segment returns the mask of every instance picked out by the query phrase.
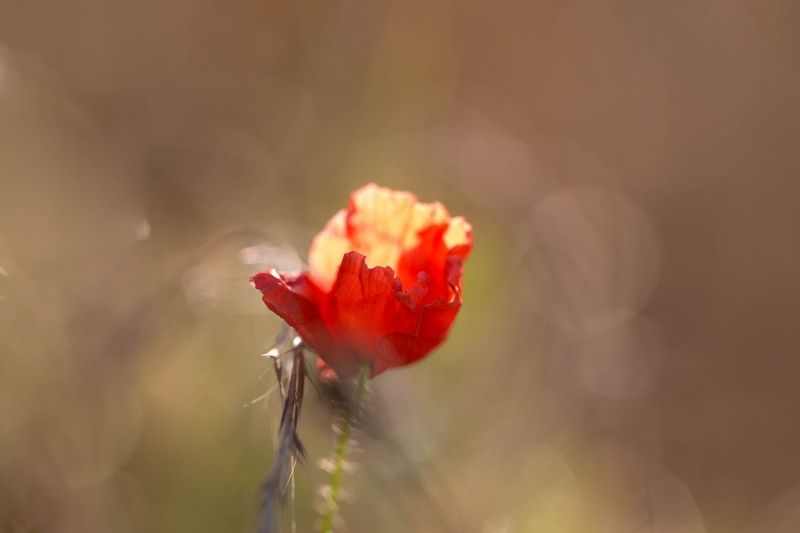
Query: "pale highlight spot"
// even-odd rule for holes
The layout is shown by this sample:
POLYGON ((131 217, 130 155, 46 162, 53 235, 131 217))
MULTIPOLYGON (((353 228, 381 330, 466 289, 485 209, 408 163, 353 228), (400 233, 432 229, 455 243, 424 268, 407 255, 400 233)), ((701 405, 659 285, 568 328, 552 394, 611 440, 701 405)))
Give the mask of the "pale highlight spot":
POLYGON ((286 245, 265 243, 261 243, 255 245, 244 247, 239 252, 239 262, 244 265, 251 266, 264 270, 270 268, 287 273, 293 273, 301 271, 303 267, 302 261, 298 254, 290 247, 286 245))
POLYGON ((643 318, 637 317, 621 326, 605 330, 599 333, 582 336, 573 336, 563 340, 566 350, 577 357, 577 376, 586 394, 593 397, 614 398, 627 398, 640 397, 648 393, 652 388, 661 359, 662 347, 654 326, 643 318))
POLYGON ((543 270, 542 285, 547 301, 547 318, 561 328, 577 333, 594 333, 618 326, 636 315, 649 299, 656 285, 661 261, 660 245, 647 215, 628 199, 614 192, 597 188, 577 188, 560 191, 548 197, 534 209, 531 225, 536 233, 536 251, 543 270))
POLYGON ((134 236, 136 240, 141 241, 147 240, 151 234, 151 227, 149 223, 146 219, 141 219, 136 225, 134 229, 134 236))

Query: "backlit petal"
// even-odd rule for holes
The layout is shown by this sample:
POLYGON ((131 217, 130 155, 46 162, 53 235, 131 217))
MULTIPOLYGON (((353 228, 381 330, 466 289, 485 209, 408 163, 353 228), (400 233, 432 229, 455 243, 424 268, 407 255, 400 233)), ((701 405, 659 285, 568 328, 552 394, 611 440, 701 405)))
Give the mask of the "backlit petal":
POLYGON ((341 210, 328 222, 323 230, 313 240, 309 254, 309 274, 319 288, 324 291, 328 291, 334 282, 342 259, 345 253, 353 250, 353 246, 347 235, 347 210, 341 210))
POLYGON ((410 364, 422 358, 444 341, 455 318, 461 306, 460 292, 456 291, 453 301, 447 302, 442 298, 424 307, 418 317, 417 328, 412 332, 390 334, 379 340, 378 349, 372 368, 372 375, 376 376, 390 368, 410 364))
POLYGON ((351 251, 343 258, 336 281, 322 308, 323 319, 328 325, 338 345, 350 347, 351 354, 319 354, 340 376, 356 373, 360 364, 371 362, 379 339, 386 335, 397 332, 412 332, 417 327, 414 312, 398 298, 401 288, 400 281, 389 267, 368 268, 363 255, 351 251), (352 365, 344 363, 344 358, 357 359, 356 364, 352 365))
POLYGON ((444 244, 450 250, 450 254, 457 255, 463 259, 467 258, 473 246, 472 227, 463 217, 454 217, 450 222, 447 230, 444 235, 444 244))
POLYGON ((310 347, 318 352, 329 350, 332 344, 328 328, 323 321, 318 307, 313 300, 314 288, 309 282, 306 276, 302 275, 296 278, 285 278, 276 272, 265 271, 257 274, 251 278, 251 282, 262 292, 262 299, 269 309, 282 318, 293 328, 310 347))

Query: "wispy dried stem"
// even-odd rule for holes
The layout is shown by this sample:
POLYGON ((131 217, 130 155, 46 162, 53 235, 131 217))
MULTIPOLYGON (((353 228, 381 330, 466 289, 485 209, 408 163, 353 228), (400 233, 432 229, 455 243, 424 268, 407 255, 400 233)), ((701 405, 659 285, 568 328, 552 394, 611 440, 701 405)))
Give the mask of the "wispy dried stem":
POLYGON ((280 525, 280 514, 297 462, 307 459, 307 453, 298 434, 298 428, 303 399, 306 374, 303 345, 299 344, 291 350, 290 364, 285 366, 280 357, 274 359, 275 369, 282 397, 283 404, 275 460, 271 471, 261 489, 261 503, 257 527, 257 533, 277 533, 280 525))

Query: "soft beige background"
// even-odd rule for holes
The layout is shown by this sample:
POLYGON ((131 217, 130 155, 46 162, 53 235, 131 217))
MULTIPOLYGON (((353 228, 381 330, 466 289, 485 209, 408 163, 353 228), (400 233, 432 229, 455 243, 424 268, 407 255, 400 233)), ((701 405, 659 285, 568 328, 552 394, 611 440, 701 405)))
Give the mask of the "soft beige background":
MULTIPOLYGON (((467 266, 465 306, 449 341, 428 360, 374 380, 373 397, 394 441, 363 435, 344 513, 348 531, 595 533, 786 533, 800 530, 800 331, 800 209, 799 7, 791 0, 563 1, 211 1, 1 0, 0 5, 0 530, 18 532, 246 531, 254 513, 256 488, 270 466, 278 409, 274 394, 250 406, 274 382, 262 357, 278 327, 246 280, 261 267, 297 268, 314 233, 346 201, 349 191, 369 181, 414 191, 424 200, 440 200, 475 224, 476 249, 467 266)), ((310 388, 302 432, 314 460, 325 457, 332 443, 331 414, 310 388)), ((315 492, 326 476, 313 465, 297 473, 296 529, 313 532, 315 492)))

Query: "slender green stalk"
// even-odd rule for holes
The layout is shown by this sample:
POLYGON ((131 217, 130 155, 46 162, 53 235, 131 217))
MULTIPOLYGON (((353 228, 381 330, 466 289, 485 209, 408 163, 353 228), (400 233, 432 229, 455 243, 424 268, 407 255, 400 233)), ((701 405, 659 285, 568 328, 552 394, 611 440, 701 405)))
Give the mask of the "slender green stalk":
POLYGON ((368 365, 364 365, 361 369, 358 380, 357 387, 353 403, 346 409, 334 451, 333 464, 329 488, 324 506, 324 511, 322 519, 321 533, 334 533, 334 523, 338 510, 338 500, 345 472, 345 457, 350 437, 353 418, 359 410, 369 371, 368 365))

